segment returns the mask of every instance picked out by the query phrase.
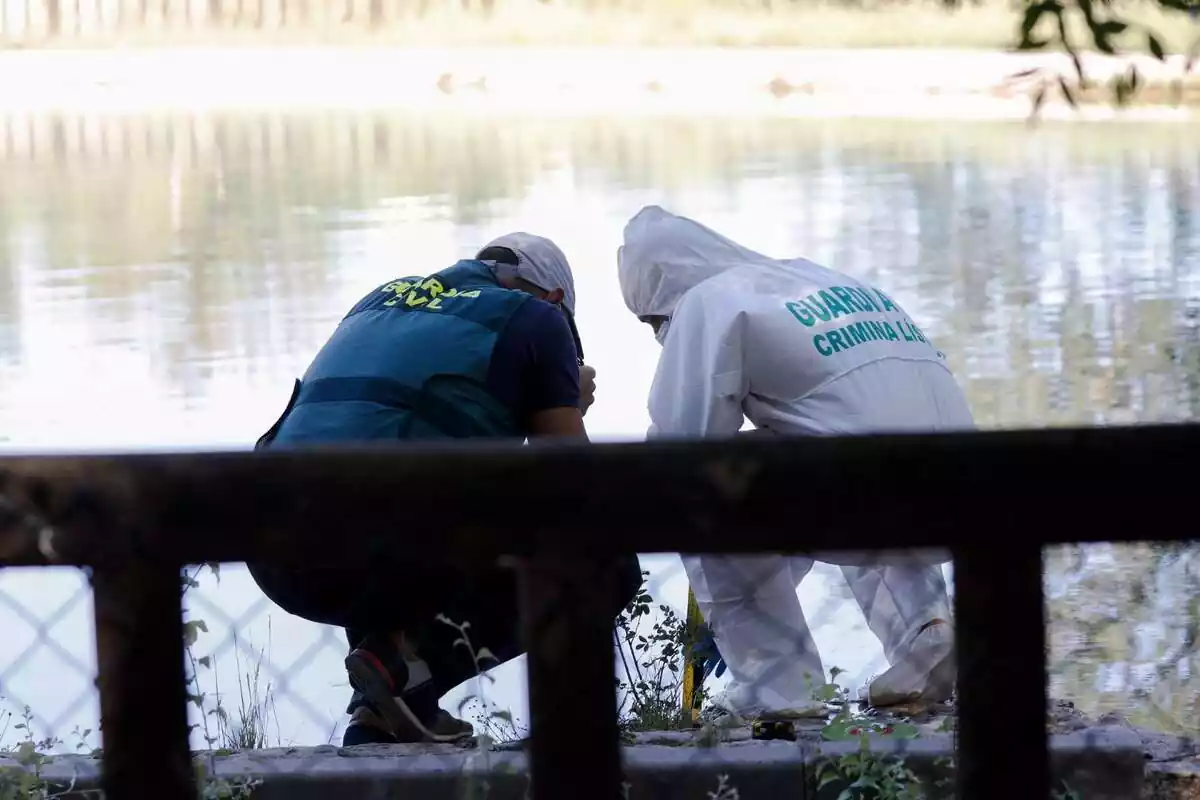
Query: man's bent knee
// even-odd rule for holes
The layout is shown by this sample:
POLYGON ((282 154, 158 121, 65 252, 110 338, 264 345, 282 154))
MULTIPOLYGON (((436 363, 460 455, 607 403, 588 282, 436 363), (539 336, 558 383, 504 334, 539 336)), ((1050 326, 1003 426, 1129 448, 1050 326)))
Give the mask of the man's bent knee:
POLYGON ((615 573, 616 577, 614 584, 616 592, 617 607, 614 613, 614 618, 622 612, 636 596, 643 583, 643 579, 640 561, 636 555, 620 557, 615 573))

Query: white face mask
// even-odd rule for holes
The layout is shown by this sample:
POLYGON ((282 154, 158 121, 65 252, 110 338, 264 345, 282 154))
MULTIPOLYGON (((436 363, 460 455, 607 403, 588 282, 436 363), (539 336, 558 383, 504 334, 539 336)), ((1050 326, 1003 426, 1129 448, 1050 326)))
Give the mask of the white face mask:
POLYGON ((658 329, 655 333, 655 337, 660 346, 664 344, 670 325, 670 318, 668 318, 658 329))

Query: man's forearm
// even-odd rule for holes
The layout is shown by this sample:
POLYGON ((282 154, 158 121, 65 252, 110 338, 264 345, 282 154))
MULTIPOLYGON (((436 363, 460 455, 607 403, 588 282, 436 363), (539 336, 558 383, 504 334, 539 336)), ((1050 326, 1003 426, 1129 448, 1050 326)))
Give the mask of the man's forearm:
POLYGON ((540 438, 549 437, 565 439, 572 439, 587 442, 588 438, 580 410, 576 408, 554 408, 536 412, 531 415, 529 427, 530 431, 530 438, 540 438))

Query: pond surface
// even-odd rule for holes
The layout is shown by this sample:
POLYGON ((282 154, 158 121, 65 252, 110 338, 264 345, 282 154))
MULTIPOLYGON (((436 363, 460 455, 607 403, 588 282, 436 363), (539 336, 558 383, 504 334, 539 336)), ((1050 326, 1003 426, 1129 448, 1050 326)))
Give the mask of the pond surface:
MULTIPOLYGON (((1043 426, 1185 420, 1200 413, 1200 156, 1191 126, 917 122, 692 118, 496 118, 339 113, 260 116, 0 116, 0 436, 17 449, 249 445, 277 416, 296 377, 344 313, 364 292, 392 276, 438 270, 500 232, 521 229, 547 234, 562 244, 578 275, 578 325, 601 387, 587 423, 595 439, 639 439, 648 423, 644 402, 659 348, 623 305, 616 282, 615 255, 624 222, 644 204, 659 203, 769 254, 812 257, 889 289, 948 355, 982 427, 1043 426)), ((1118 709, 1152 728, 1195 732, 1200 713, 1196 636, 1200 621, 1200 559, 1196 549, 1098 546, 1048 553, 1052 691, 1091 712, 1118 709)), ((265 652, 262 676, 277 693, 279 739, 312 744, 330 737, 346 699, 340 634, 290 617, 264 600, 242 570, 229 565, 218 582, 206 575, 189 605, 210 626, 197 648, 217 653, 219 691, 236 707, 237 677, 265 652), (243 630, 240 648, 226 637, 233 621, 243 630)), ((41 728, 95 727, 90 599, 74 573, 11 571, 0 577, 0 692, 11 706, 30 704, 41 728)), ((800 589, 826 663, 848 669, 847 682, 863 681, 881 667, 881 655, 835 570, 818 568, 800 589)), ((676 557, 647 557, 655 595, 681 607, 687 590, 676 557)), ((525 720, 521 665, 502 667, 488 697, 525 720)))

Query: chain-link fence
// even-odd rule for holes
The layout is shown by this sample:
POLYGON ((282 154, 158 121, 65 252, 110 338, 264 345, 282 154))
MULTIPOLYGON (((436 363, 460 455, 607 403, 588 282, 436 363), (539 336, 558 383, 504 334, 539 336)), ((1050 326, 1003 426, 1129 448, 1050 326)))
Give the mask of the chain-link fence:
MULTIPOLYGON (((26 731, 38 739, 55 741, 54 750, 74 750, 79 734, 98 728, 95 686, 95 656, 91 590, 85 576, 79 570, 63 568, 6 569, 0 576, 0 630, 4 631, 0 668, 0 697, 4 697, 0 729, 8 736, 0 744, 9 746, 27 737, 26 731)), ((92 746, 98 745, 98 737, 93 737, 92 746)))
MULTIPOLYGON (((1195 619, 1191 598, 1200 593, 1200 564, 1195 550, 1133 545, 1087 545, 1054 549, 1047 553, 1050 696, 1072 701, 1094 717, 1119 710, 1140 724, 1170 732, 1185 732, 1197 711, 1195 619)), ((346 643, 343 631, 289 615, 263 595, 242 565, 225 565, 216 571, 198 566, 189 571, 185 600, 195 670, 219 747, 229 747, 248 721, 263 746, 307 746, 341 741, 347 718, 342 712, 350 693, 342 663, 346 643), (230 721, 217 727, 222 712, 230 721)), ((91 598, 86 576, 74 569, 21 568, 0 572, 0 628, 6 632, 0 664, 0 687, 14 725, 29 707, 34 729, 75 750, 74 730, 99 732, 94 690, 95 664, 91 598)), ((855 690, 889 664, 836 566, 818 564, 797 591, 812 633, 828 670, 841 672, 839 684, 855 690)), ((624 645, 627 659, 655 660, 655 670, 671 671, 657 654, 684 640, 688 582, 681 562, 674 556, 642 556, 649 573, 645 589, 651 600, 650 612, 636 627, 636 636, 654 636, 654 626, 666 622, 651 653, 624 645), (665 620, 660 605, 668 605, 674 617, 665 620)), ((489 709, 510 712, 517 733, 527 733, 528 707, 520 669, 505 669, 487 689, 489 709)), ((661 682, 672 709, 682 704, 682 674, 671 673, 661 682)), ((729 675, 710 675, 705 685, 709 696, 723 691, 729 675)), ((478 687, 467 686, 445 700, 451 709, 478 687)), ((471 707, 467 719, 482 726, 483 708, 471 707)), ((193 731, 193 746, 206 746, 203 732, 193 731)), ((631 714, 635 698, 626 693, 624 710, 631 714)))

